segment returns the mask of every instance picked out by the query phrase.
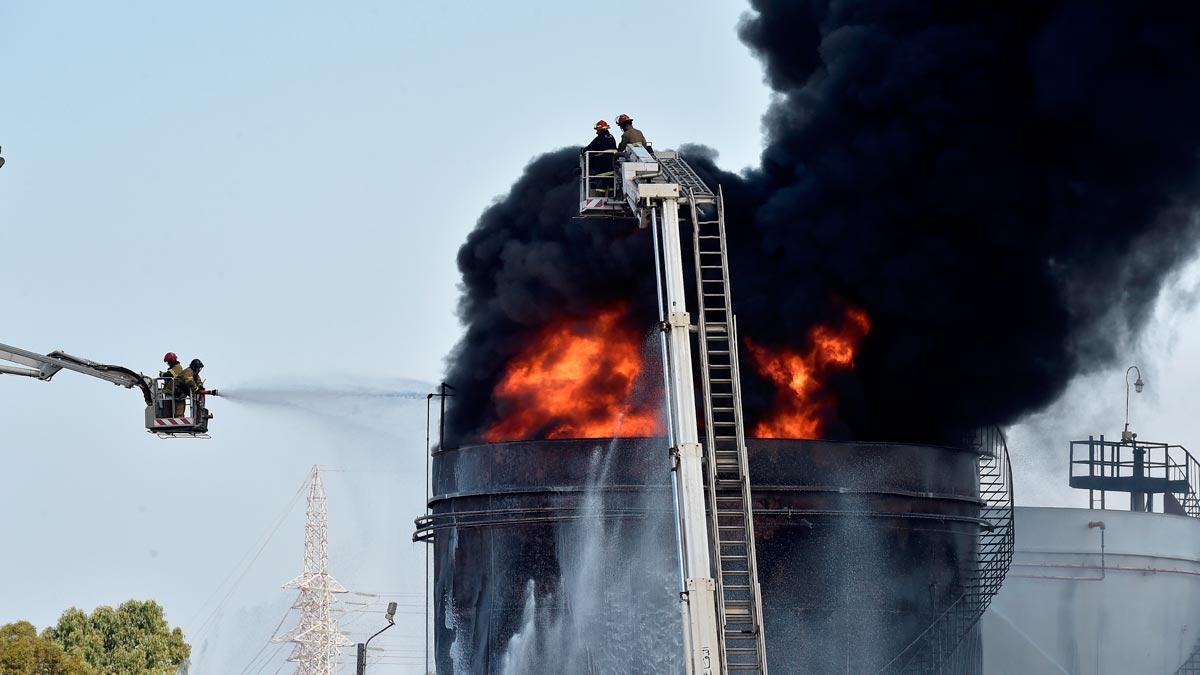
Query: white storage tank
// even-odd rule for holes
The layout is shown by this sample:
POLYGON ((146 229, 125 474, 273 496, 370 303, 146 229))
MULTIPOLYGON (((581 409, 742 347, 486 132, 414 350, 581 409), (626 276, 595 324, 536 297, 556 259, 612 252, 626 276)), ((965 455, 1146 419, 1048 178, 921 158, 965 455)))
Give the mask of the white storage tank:
POLYGON ((1183 668, 1200 644, 1200 519, 1182 515, 1094 509, 1018 507, 1015 511, 1016 550, 1008 576, 983 621, 985 675, 1170 675, 1200 671, 1183 668))

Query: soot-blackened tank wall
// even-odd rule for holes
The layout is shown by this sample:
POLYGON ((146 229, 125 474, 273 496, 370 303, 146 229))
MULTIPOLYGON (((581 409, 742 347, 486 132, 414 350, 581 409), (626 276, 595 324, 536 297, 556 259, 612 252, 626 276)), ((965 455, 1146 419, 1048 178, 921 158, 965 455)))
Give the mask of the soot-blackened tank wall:
MULTIPOLYGON (((434 453, 435 656, 439 673, 683 673, 678 564, 667 451, 663 439, 528 441, 469 446, 434 453)), ((973 553, 979 526, 976 454, 965 450, 921 445, 753 439, 748 442, 769 666, 774 673, 867 673, 876 671, 919 635, 948 604, 973 553)), ((975 655, 954 672, 977 672, 975 655)))

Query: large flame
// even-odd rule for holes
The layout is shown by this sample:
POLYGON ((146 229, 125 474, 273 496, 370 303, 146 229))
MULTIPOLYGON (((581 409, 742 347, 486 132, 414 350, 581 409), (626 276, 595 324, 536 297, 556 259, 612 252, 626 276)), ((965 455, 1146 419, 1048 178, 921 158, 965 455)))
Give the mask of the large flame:
POLYGON ((625 326, 626 307, 620 306, 601 312, 590 320, 568 320, 548 325, 525 350, 509 362, 506 373, 492 393, 499 420, 482 435, 486 441, 544 438, 608 438, 616 436, 660 435, 663 426, 656 405, 661 395, 646 396, 646 401, 633 401, 635 388, 643 369, 641 337, 636 330, 630 330, 625 326))
POLYGON ((775 383, 777 390, 773 407, 769 414, 755 425, 752 436, 763 438, 811 438, 819 436, 824 416, 836 402, 830 393, 822 389, 822 381, 833 371, 853 368, 856 351, 870 329, 870 322, 865 312, 852 308, 846 311, 844 321, 838 326, 818 325, 810 330, 808 351, 788 349, 768 349, 745 338, 745 343, 753 364, 758 372, 775 383))

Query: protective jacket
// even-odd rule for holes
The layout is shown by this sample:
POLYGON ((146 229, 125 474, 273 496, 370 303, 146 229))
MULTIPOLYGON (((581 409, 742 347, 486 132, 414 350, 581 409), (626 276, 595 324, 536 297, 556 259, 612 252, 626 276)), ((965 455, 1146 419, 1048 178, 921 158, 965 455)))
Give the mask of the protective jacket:
POLYGON ((589 144, 589 145, 583 148, 583 152, 613 150, 617 149, 615 138, 607 130, 602 133, 597 134, 589 144))
MULTIPOLYGON (((606 130, 604 133, 598 134, 587 146, 582 149, 581 153, 587 152, 613 150, 617 149, 615 138, 606 130)), ((589 162, 590 174, 595 175, 614 171, 615 164, 613 154, 591 156, 589 162)))
POLYGON ((617 149, 623 152, 629 144, 640 144, 644 146, 648 143, 643 133, 630 125, 627 129, 623 130, 622 137, 617 149))
POLYGON ((190 367, 182 371, 180 375, 176 380, 176 391, 181 395, 185 396, 189 393, 197 392, 204 389, 204 384, 202 379, 198 373, 194 372, 190 367))

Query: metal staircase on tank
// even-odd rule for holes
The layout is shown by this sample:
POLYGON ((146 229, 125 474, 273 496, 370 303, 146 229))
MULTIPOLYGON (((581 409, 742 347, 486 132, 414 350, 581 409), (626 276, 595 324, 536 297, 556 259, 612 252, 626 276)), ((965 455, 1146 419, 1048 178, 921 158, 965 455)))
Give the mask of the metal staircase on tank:
POLYGON ((732 312, 723 201, 720 188, 715 195, 685 161, 667 153, 657 154, 662 169, 681 186, 693 227, 693 246, 699 314, 698 331, 705 428, 707 506, 716 564, 718 611, 722 640, 722 657, 726 672, 767 673, 761 591, 758 579, 751 496, 742 411, 736 320, 732 312))
POLYGON ((1015 543, 1012 476, 1005 436, 998 427, 991 426, 979 429, 966 444, 979 453, 978 470, 981 505, 979 515, 981 529, 977 535, 975 555, 960 562, 960 586, 954 599, 920 635, 878 672, 890 675, 958 675, 978 661, 979 640, 972 640, 973 630, 998 592, 1011 566, 1015 543))
POLYGON ((1174 675, 1200 675, 1200 641, 1198 641, 1192 653, 1186 662, 1182 664, 1174 675))

